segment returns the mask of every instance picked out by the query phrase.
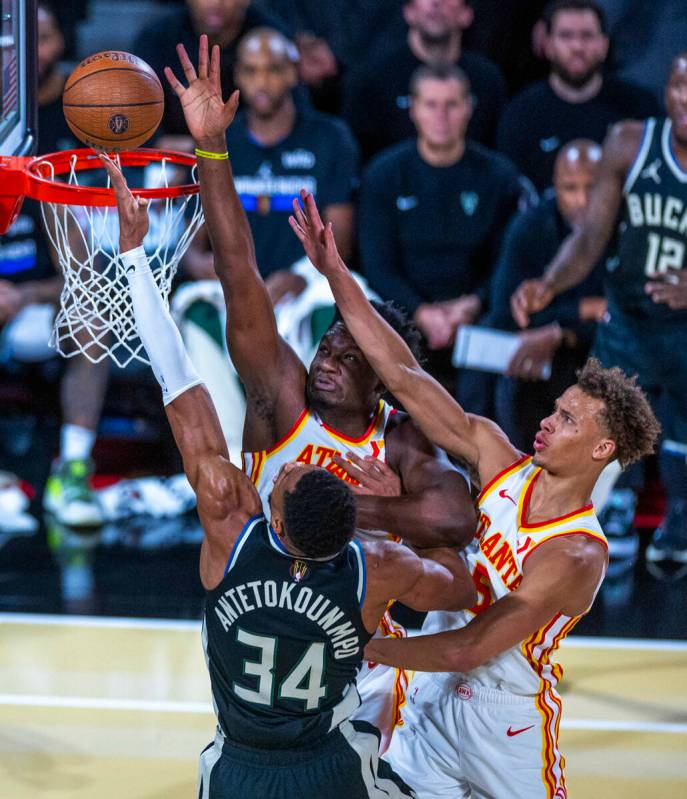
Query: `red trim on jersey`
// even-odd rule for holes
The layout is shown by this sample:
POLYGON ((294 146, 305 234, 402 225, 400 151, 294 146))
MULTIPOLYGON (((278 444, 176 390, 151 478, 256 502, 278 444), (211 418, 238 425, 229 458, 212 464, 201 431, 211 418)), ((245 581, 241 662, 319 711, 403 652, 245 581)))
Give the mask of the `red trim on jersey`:
POLYGON ((552 535, 541 541, 534 544, 524 556, 522 562, 522 566, 523 568, 528 557, 537 549, 542 545, 556 538, 559 538, 574 535, 587 537, 600 543, 608 550, 608 542, 600 535, 596 535, 588 531, 580 530, 574 530, 552 535))
POLYGON ((531 524, 526 521, 529 507, 529 503, 534 486, 542 471, 540 468, 534 475, 530 481, 525 493, 522 504, 522 509, 519 521, 519 529, 536 529, 545 526, 565 521, 579 514, 588 512, 593 510, 593 504, 591 503, 578 509, 559 517, 546 520, 531 524))
POLYGON ((293 435, 308 413, 308 408, 304 408, 288 432, 269 448, 263 451, 268 455, 287 442, 289 438, 293 435))
POLYGON ((483 497, 497 481, 532 457, 529 455, 524 455, 491 478, 487 484, 483 487, 476 500, 478 505, 483 497))
POLYGON ((351 444, 358 444, 362 443, 372 435, 378 423, 384 407, 383 402, 380 400, 371 422, 368 428, 364 434, 357 438, 351 438, 328 426, 324 421, 320 419, 319 422, 323 428, 333 435, 351 444))

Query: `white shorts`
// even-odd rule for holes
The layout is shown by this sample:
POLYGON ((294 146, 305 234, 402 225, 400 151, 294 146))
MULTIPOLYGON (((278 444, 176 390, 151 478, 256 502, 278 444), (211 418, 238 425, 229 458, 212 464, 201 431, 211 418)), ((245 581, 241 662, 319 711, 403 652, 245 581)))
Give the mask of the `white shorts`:
POLYGON ((415 790, 419 799, 567 799, 563 772, 564 760, 558 749, 556 735, 560 718, 544 718, 536 706, 534 697, 523 697, 471 684, 459 674, 418 674, 410 684, 406 704, 403 710, 403 725, 397 728, 386 756, 396 773, 415 790))
MULTIPOLYGON (((364 661, 356 681, 356 686, 361 699, 361 707, 352 715, 353 719, 366 721, 374 725, 381 733, 379 753, 383 754, 388 748, 394 729, 401 720, 401 709, 404 704, 409 677, 406 671, 381 664, 364 661)), ((388 611, 382 619, 374 637, 408 637, 403 627, 392 620, 388 611)))

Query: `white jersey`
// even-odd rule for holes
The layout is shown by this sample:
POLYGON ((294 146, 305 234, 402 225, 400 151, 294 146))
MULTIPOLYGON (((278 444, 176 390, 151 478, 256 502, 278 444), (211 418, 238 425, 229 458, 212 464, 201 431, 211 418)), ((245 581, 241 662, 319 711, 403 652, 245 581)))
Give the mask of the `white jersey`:
MULTIPOLYGON (((423 629, 425 633, 465 626, 478 614, 517 587, 522 580, 524 565, 531 553, 542 544, 556 537, 571 535, 585 535, 608 545, 591 504, 562 517, 533 525, 526 522, 530 497, 541 470, 532 464, 532 456, 525 456, 492 479, 483 489, 477 500, 480 515, 477 534, 463 554, 478 591, 478 601, 472 608, 456 613, 431 613, 423 629)), ((470 683, 523 696, 535 696, 545 702, 545 695, 554 694, 563 669, 550 658, 561 642, 582 616, 569 617, 559 612, 544 626, 527 639, 468 673, 470 683)))
POLYGON ((333 456, 342 456, 349 451, 362 458, 369 456, 385 460, 385 436, 388 420, 397 411, 381 399, 367 430, 357 439, 348 438, 325 424, 316 413, 305 407, 291 429, 282 439, 269 449, 255 452, 242 452, 243 469, 258 490, 266 517, 270 519, 269 497, 273 489, 274 481, 283 464, 294 461, 323 467, 346 482, 357 484, 344 470, 333 461, 333 456))
MULTIPOLYGON (((288 434, 268 450, 242 453, 243 469, 258 490, 266 517, 270 518, 269 497, 273 489, 274 480, 283 464, 294 461, 321 466, 343 480, 352 484, 358 483, 331 459, 336 455, 345 457, 345 452, 351 452, 362 458, 370 456, 386 461, 386 431, 389 419, 397 411, 381 399, 369 426, 361 437, 352 439, 327 426, 316 414, 305 407, 288 434)), ((393 730, 399 721, 409 677, 404 670, 365 661, 357 680, 357 686, 363 703, 354 718, 371 722, 381 732, 380 753, 384 752, 389 743, 393 730)), ((405 629, 394 621, 388 611, 381 620, 376 635, 387 637, 406 637, 405 629)), ((384 532, 358 530, 357 537, 393 537, 384 532)))

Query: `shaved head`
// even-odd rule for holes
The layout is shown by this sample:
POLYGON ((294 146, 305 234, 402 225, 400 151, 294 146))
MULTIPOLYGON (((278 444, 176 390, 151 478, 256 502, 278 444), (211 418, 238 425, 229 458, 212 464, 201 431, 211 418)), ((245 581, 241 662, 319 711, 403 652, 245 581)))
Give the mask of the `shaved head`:
POLYGON ((687 51, 677 55, 673 60, 670 74, 666 88, 665 97, 665 104, 668 115, 672 122, 672 134, 674 142, 682 151, 687 150, 687 51))
POLYGON ((260 27, 252 30, 241 40, 238 50, 238 59, 240 60, 247 54, 262 53, 281 60, 288 64, 294 64, 298 62, 298 52, 296 46, 285 36, 274 28, 260 27))
POLYGON ((598 170, 602 154, 602 147, 590 139, 577 139, 566 144, 559 152, 555 162, 553 180, 559 212, 573 229, 579 227, 583 222, 589 201, 589 197, 598 175, 598 170))

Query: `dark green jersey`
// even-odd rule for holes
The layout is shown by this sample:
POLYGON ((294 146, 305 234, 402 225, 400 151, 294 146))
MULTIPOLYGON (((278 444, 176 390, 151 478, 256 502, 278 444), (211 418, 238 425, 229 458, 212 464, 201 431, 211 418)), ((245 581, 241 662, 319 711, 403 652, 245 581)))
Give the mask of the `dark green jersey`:
POLYGON ((671 149, 671 120, 648 119, 637 156, 629 172, 624 188, 624 206, 619 231, 618 258, 611 261, 608 273, 608 298, 621 312, 659 321, 687 321, 687 311, 672 311, 666 304, 653 302, 645 293, 644 286, 648 280, 661 278, 673 270, 685 268, 687 244, 687 171, 683 170, 671 149))
POLYGON ((298 559, 285 549, 262 515, 249 521, 233 547, 224 577, 219 586, 207 593, 203 632, 203 639, 215 707, 222 732, 232 741, 257 748, 304 748, 321 741, 356 710, 360 703, 354 680, 361 665, 364 646, 371 636, 362 624, 361 609, 365 591, 365 556, 361 545, 354 540, 335 557, 322 561, 298 559))

